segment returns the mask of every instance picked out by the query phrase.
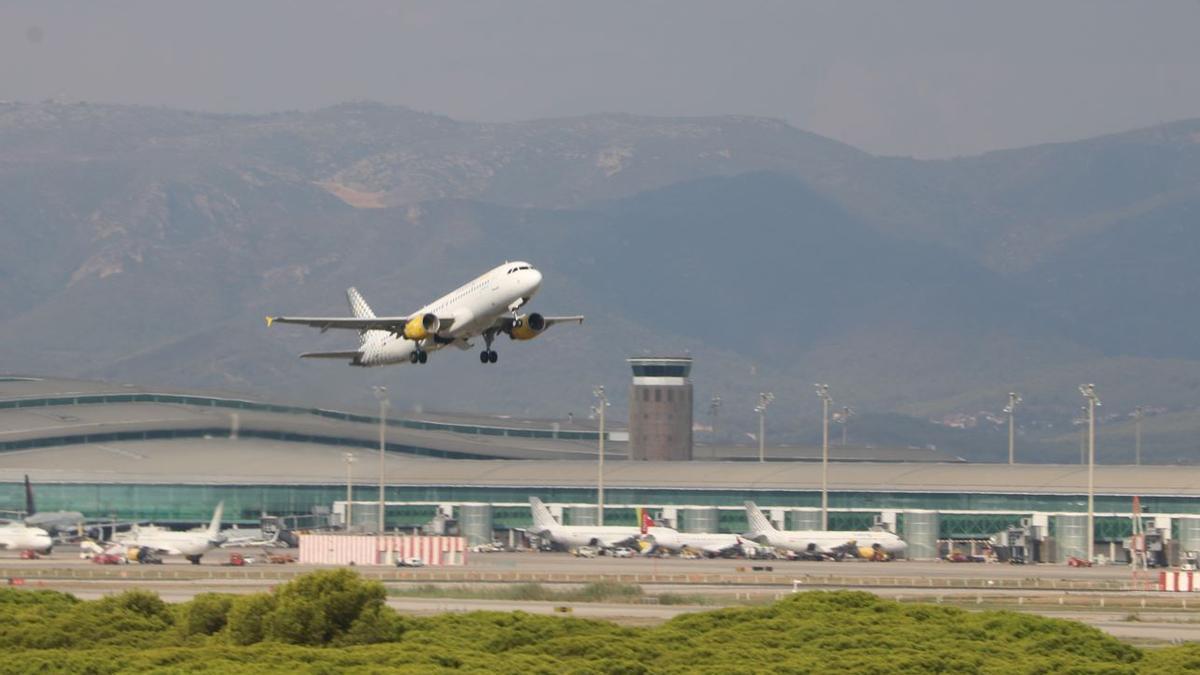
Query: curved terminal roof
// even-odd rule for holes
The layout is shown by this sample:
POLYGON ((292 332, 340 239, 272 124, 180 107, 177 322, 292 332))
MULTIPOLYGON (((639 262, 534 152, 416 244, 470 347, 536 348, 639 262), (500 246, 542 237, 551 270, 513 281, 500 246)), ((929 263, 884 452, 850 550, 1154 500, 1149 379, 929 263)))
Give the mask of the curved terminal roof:
MULTIPOLYGON (((254 438, 210 438, 116 442, 41 448, 0 453, 0 482, 18 482, 27 473, 38 483, 222 484, 227 485, 339 485, 346 481, 342 452, 351 449, 359 454, 358 482, 369 486, 379 480, 371 451, 254 438)), ((1013 465, 866 463, 830 464, 829 478, 832 491, 891 493, 1085 494, 1087 468, 1075 465, 1013 465)), ((649 489, 767 491, 819 491, 821 473, 810 463, 708 462, 625 462, 606 464, 606 486, 612 488, 649 489)), ((565 460, 458 460, 418 457, 393 453, 387 456, 385 478, 389 485, 544 488, 549 487, 594 487, 596 478, 594 463, 565 460)), ((1121 495, 1200 497, 1200 467, 1109 465, 1096 467, 1096 494, 1121 495)))

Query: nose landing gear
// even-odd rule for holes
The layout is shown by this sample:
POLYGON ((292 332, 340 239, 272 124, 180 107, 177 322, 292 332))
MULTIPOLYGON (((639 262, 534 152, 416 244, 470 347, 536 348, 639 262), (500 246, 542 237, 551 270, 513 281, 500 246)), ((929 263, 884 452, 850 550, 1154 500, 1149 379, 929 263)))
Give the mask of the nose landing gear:
POLYGON ((415 351, 410 354, 410 363, 416 364, 418 363, 423 364, 427 362, 428 358, 428 353, 423 350, 415 351))

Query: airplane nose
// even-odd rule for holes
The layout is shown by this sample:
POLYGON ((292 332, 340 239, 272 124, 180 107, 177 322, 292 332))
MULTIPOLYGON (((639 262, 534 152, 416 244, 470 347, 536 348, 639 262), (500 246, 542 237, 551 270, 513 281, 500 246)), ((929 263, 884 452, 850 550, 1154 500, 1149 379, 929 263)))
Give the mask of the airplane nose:
POLYGON ((538 289, 542 281, 542 274, 537 270, 531 268, 528 272, 529 280, 532 289, 538 289))

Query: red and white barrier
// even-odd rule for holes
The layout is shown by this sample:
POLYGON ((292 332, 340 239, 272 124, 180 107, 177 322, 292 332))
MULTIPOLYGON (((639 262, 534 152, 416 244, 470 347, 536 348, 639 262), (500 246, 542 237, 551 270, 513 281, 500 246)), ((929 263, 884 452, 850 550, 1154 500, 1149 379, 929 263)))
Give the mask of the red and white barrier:
POLYGON ((465 565, 467 550, 466 538, 460 537, 431 536, 312 534, 300 534, 300 563, 339 565, 386 565, 388 560, 399 560, 420 559, 425 566, 465 565))
POLYGON ((1158 590, 1166 592, 1200 592, 1200 573, 1189 571, 1161 571, 1159 577, 1158 590))

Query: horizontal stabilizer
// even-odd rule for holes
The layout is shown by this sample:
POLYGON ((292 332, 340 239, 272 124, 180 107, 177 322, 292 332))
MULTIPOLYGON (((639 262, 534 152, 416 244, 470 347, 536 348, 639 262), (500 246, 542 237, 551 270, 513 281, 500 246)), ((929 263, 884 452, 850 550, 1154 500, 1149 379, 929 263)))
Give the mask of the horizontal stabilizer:
POLYGON ((301 358, 313 358, 336 359, 348 359, 352 360, 360 356, 362 352, 356 351, 337 351, 335 352, 311 352, 299 354, 301 358))

